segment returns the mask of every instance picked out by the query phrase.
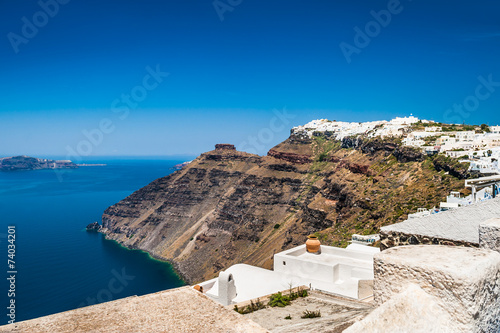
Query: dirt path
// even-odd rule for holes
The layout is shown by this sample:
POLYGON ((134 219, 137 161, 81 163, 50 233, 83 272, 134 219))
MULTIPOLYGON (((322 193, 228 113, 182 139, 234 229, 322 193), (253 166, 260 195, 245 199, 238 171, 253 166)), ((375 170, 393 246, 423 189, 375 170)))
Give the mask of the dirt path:
POLYGON ((194 248, 195 244, 196 237, 209 229, 207 226, 203 224, 210 214, 212 214, 216 209, 212 209, 206 214, 202 217, 191 227, 184 233, 182 238, 179 239, 172 245, 177 246, 176 243, 180 241, 184 242, 187 240, 187 236, 194 239, 187 244, 187 245, 181 253, 177 258, 180 259, 185 256, 189 255, 194 248))

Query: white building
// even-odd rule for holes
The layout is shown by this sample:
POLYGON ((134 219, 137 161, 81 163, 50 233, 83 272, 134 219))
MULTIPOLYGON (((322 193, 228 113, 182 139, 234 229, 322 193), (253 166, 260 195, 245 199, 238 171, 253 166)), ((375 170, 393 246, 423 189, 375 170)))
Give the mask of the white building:
POLYGON ((425 141, 419 138, 411 137, 407 137, 402 140, 403 144, 407 146, 420 147, 424 146, 425 145, 425 141))
POLYGON ((496 174, 496 173, 500 174, 499 166, 498 164, 498 160, 490 158, 483 158, 483 159, 471 161, 470 168, 471 171, 478 171, 484 174, 496 174))
POLYGON ((469 159, 469 152, 465 151, 456 151, 450 150, 452 151, 447 151, 445 152, 446 156, 454 158, 458 158, 460 157, 467 156, 469 159))
POLYGON ((445 136, 442 136, 436 140, 436 144, 442 146, 452 144, 457 142, 457 139, 455 138, 453 138, 447 135, 443 135, 445 136))
POLYGON ((410 125, 418 122, 419 120, 418 118, 411 115, 410 117, 406 117, 400 118, 402 117, 397 117, 391 120, 390 122, 391 124, 402 125, 410 125))
POLYGON ((475 131, 461 131, 455 133, 457 140, 458 141, 465 142, 474 141, 476 135, 475 131))
POLYGON ((355 299, 363 298, 370 295, 360 295, 359 292, 363 289, 361 284, 369 284, 373 277, 373 258, 374 254, 379 252, 379 249, 362 245, 352 244, 346 249, 327 246, 321 246, 321 255, 314 254, 306 252, 306 246, 304 245, 279 253, 274 256, 274 271, 289 276, 295 276, 303 281, 303 284, 309 285, 310 284, 313 288, 355 299))
POLYGON ((478 136, 475 140, 486 148, 492 148, 500 146, 500 134, 490 133, 486 133, 486 134, 478 136))
POLYGON ((321 254, 315 254, 306 251, 306 244, 278 253, 274 255, 274 271, 244 264, 237 264, 220 273, 219 277, 199 284, 202 288, 204 294, 216 301, 224 305, 236 304, 242 302, 259 298, 300 286, 306 286, 318 290, 354 299, 362 299, 372 295, 372 282, 374 277, 373 268, 373 255, 380 252, 379 248, 351 243, 346 249, 321 245, 321 254))
POLYGON ((500 134, 500 126, 491 126, 489 127, 491 132, 491 133, 500 134))

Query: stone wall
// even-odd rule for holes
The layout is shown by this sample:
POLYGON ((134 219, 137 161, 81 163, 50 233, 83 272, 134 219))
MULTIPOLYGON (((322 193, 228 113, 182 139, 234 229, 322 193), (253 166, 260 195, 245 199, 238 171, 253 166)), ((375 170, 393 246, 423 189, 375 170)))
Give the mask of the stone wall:
POLYGON ((408 234, 401 232, 390 231, 386 232, 382 231, 380 234, 380 247, 381 251, 394 247, 398 246, 411 245, 445 245, 450 246, 477 247, 480 245, 475 243, 470 242, 447 239, 425 236, 420 235, 408 234))
POLYGON ((479 226, 479 242, 481 248, 489 249, 495 251, 500 252, 500 219, 492 219, 487 221, 479 226))
POLYGON ((370 315, 347 330, 348 333, 368 332, 500 332, 500 307, 498 303, 500 296, 500 253, 484 249, 446 246, 430 246, 416 245, 391 248, 375 256, 374 263, 375 276, 374 285, 374 298, 379 307, 370 315))

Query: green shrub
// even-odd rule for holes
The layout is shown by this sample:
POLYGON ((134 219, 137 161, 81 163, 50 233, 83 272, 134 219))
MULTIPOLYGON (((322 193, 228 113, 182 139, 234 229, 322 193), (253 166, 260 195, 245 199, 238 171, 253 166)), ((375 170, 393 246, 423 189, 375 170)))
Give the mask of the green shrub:
POLYGON ((247 306, 239 309, 237 305, 234 306, 234 311, 235 311, 241 314, 246 314, 251 313, 258 310, 262 309, 266 307, 260 300, 261 299, 256 299, 258 300, 254 303, 255 302, 251 301, 250 305, 247 306))
POLYGON ((272 307, 284 307, 290 304, 290 300, 289 296, 283 296, 281 292, 279 292, 275 294, 272 294, 268 303, 269 306, 272 307))
POLYGON ((324 152, 320 154, 318 158, 318 161, 321 162, 326 161, 327 159, 328 154, 324 152))

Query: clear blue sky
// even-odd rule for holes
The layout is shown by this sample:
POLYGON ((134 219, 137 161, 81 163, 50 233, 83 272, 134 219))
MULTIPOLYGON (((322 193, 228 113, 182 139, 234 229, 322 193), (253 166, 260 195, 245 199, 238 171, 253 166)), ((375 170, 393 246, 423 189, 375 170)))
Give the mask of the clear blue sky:
POLYGON ((493 0, 459 1, 402 0, 398 1, 314 0, 303 1, 217 0, 189 0, 161 1, 59 0, 57 9, 54 0, 29 1, 1 0, 0 8, 0 156, 27 154, 36 156, 77 154, 104 155, 147 155, 198 154, 221 142, 232 143, 245 150, 262 154, 288 136, 290 128, 318 118, 352 121, 366 121, 413 114, 419 117, 439 121, 500 124, 500 3, 493 0), (286 116, 276 117, 276 112, 286 109, 286 116))

